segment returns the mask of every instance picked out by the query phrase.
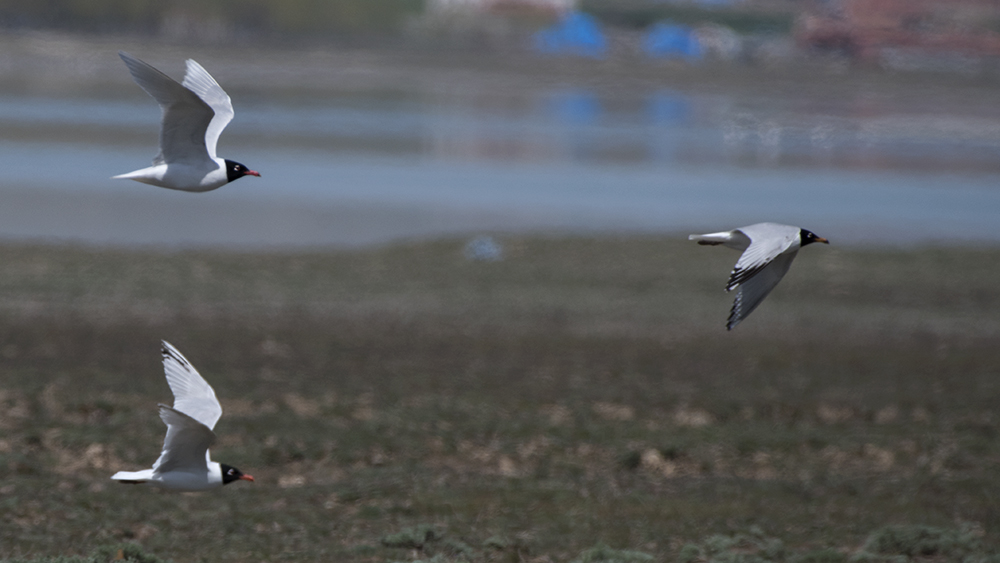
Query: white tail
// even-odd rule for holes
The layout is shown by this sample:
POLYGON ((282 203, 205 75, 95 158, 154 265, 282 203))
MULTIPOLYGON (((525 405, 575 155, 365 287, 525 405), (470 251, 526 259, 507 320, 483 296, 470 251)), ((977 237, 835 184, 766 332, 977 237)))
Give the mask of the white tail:
POLYGON ((110 478, 128 484, 141 484, 149 481, 152 479, 153 471, 152 469, 148 469, 134 472, 123 471, 119 471, 110 478))
POLYGON ((150 179, 160 179, 163 175, 163 167, 152 166, 126 173, 112 176, 112 179, 132 179, 140 181, 144 181, 150 179))
POLYGON ((697 241, 699 245, 724 245, 729 248, 737 249, 742 251, 747 249, 751 243, 751 239, 740 230, 728 231, 704 234, 699 235, 695 234, 689 235, 688 240, 697 241))
POLYGON ((719 245, 731 241, 731 232, 727 232, 713 233, 701 235, 693 234, 689 235, 689 240, 696 241, 701 245, 719 245))

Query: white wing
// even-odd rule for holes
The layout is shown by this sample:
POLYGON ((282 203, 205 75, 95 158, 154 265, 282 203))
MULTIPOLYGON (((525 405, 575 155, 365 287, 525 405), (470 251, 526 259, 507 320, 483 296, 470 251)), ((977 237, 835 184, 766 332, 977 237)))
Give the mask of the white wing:
POLYGON ((167 381, 174 396, 174 409, 183 413, 205 426, 210 432, 213 428, 222 414, 222 409, 211 386, 205 381, 184 356, 166 341, 162 341, 162 353, 164 369, 167 381))
POLYGON ((731 330, 753 311, 773 289, 787 272, 798 250, 797 249, 780 254, 740 283, 727 323, 727 329, 731 330))
POLYGON ((208 448, 215 442, 215 435, 210 428, 191 417, 173 408, 160 404, 159 409, 161 418, 167 426, 167 431, 161 455, 153 465, 153 471, 157 473, 164 473, 172 471, 206 472, 208 468, 208 448))
MULTIPOLYGON (((726 287, 726 291, 731 291, 760 273, 780 255, 795 246, 793 252, 798 250, 800 228, 772 223, 761 223, 737 229, 748 237, 751 242, 734 267, 726 287)), ((775 285, 781 276, 774 280, 775 285)))
POLYGON ((216 158, 216 146, 221 133, 234 116, 234 111, 229 96, 206 70, 194 60, 188 59, 186 63, 187 69, 182 85, 197 94, 214 112, 214 116, 207 128, 204 138, 205 146, 211 158, 216 158))
POLYGON ((159 103, 162 111, 160 139, 160 152, 153 160, 154 165, 163 163, 182 162, 199 165, 208 165, 214 156, 215 141, 221 128, 216 133, 211 145, 211 157, 206 145, 206 133, 214 119, 215 111, 193 91, 183 86, 150 65, 123 52, 118 53, 128 67, 135 82, 159 103))

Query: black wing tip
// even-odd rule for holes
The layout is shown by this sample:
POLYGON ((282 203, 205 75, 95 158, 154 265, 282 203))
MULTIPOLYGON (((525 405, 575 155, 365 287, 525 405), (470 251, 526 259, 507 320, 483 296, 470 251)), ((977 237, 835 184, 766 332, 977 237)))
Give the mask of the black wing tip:
POLYGON ((741 315, 742 307, 742 300, 743 294, 741 292, 736 295, 726 325, 727 331, 730 331, 738 325, 743 319, 741 315))
POLYGON ((170 344, 166 340, 161 340, 161 354, 164 360, 171 359, 181 364, 182 366, 189 367, 190 365, 182 355, 170 344))
POLYGON ((726 292, 731 291, 750 279, 767 267, 771 263, 769 262, 748 268, 734 268, 731 273, 730 278, 726 287, 726 292))

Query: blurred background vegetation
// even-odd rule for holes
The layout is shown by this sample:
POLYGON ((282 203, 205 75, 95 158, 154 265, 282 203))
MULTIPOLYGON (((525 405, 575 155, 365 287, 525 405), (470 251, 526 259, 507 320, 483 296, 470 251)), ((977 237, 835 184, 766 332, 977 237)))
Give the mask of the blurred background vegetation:
POLYGON ((256 36, 291 37, 324 33, 352 33, 389 32, 397 29, 406 19, 423 11, 424 0, 210 0, 167 2, 152 0, 43 0, 28 2, 17 0, 0 0, 0 26, 10 29, 52 29, 100 33, 142 33, 171 35, 192 27, 213 28, 222 31, 246 33, 256 36))
POLYGON ((579 7, 607 24, 630 28, 644 28, 661 21, 668 20, 676 23, 690 25, 715 24, 727 26, 740 33, 765 33, 786 34, 791 33, 795 18, 792 5, 779 5, 761 6, 759 2, 753 3, 736 3, 732 7, 700 4, 695 2, 683 3, 654 2, 647 0, 628 0, 618 1, 596 0, 583 0, 579 7))
MULTIPOLYGON (((157 35, 169 37, 224 37, 279 40, 332 39, 331 34, 352 37, 373 34, 377 36, 396 35, 404 31, 408 24, 427 12, 433 3, 427 0, 218 0, 163 2, 148 0, 42 0, 31 2, 16 0, 0 0, 0 27, 10 30, 45 29, 94 33, 121 33, 157 35)), ((724 25, 743 33, 788 33, 793 28, 793 2, 762 6, 760 2, 741 3, 725 6, 633 0, 624 1, 584 0, 577 7, 606 23, 626 28, 641 28, 665 19, 689 25, 711 23, 724 25)), ((519 22, 539 23, 538 13, 530 10, 504 10, 502 14, 519 22)))

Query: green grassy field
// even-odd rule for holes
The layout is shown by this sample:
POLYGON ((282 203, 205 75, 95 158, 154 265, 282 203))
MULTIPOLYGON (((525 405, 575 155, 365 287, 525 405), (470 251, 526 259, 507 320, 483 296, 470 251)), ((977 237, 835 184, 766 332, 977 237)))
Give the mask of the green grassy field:
POLYGON ((995 411, 1000 392, 1000 248, 934 249, 807 248, 761 309, 731 333, 723 328, 732 298, 722 290, 737 252, 696 246, 679 237, 583 238, 502 238, 507 256, 500 263, 465 260, 460 239, 351 251, 284 253, 171 252, 5 244, 0 253, 0 560, 78 555, 104 561, 124 542, 126 558, 184 561, 836 561, 987 561, 1000 548, 1000 420, 995 411), (158 454, 164 431, 154 406, 171 400, 157 352, 160 338, 176 344, 214 387, 225 410, 213 456, 257 477, 211 493, 177 495, 110 482, 112 472, 148 467, 158 454))

